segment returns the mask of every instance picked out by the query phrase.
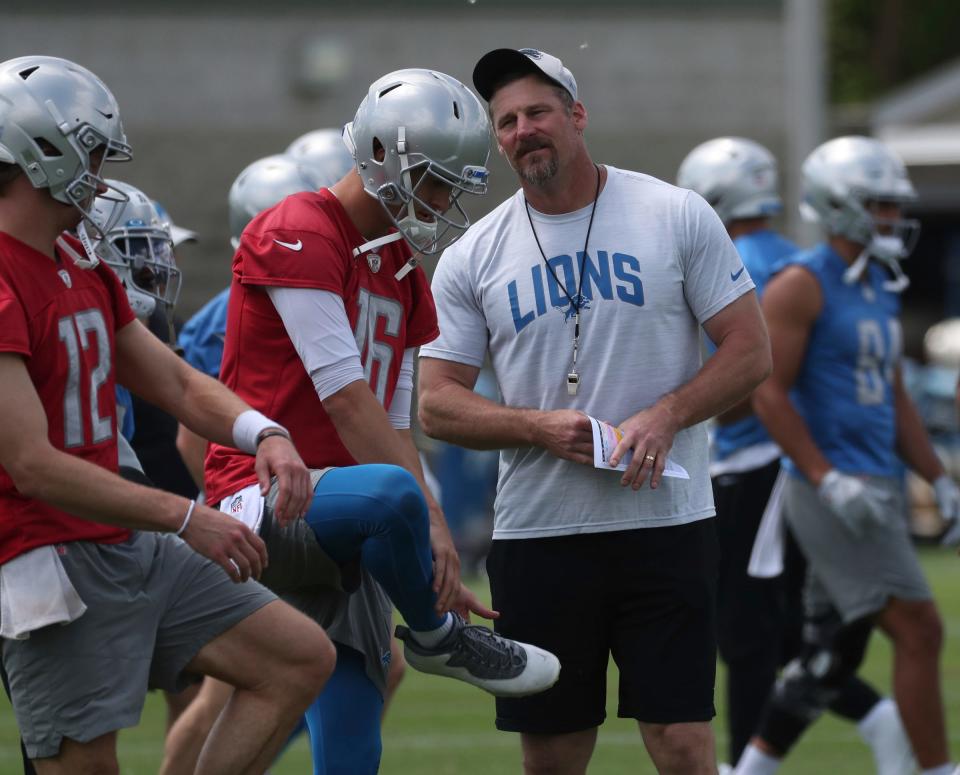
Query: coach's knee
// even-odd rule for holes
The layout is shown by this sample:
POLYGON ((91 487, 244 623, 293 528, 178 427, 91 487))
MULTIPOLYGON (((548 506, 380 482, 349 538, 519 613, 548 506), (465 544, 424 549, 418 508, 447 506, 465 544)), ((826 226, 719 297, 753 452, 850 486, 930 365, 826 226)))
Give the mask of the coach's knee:
POLYGON ((716 766, 712 730, 707 722, 659 724, 641 724, 645 743, 656 765, 659 772, 682 775, 705 775, 714 773, 716 766))

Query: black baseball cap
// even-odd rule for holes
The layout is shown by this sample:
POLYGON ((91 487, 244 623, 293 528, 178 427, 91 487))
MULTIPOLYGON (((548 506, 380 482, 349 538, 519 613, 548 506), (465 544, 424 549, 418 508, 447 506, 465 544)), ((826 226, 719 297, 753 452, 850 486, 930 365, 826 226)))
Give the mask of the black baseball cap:
POLYGON ((545 52, 531 48, 514 49, 502 48, 488 52, 477 63, 473 72, 473 82, 477 91, 486 101, 490 101, 496 84, 508 73, 527 72, 533 74, 541 74, 567 91, 573 99, 577 100, 577 83, 571 71, 562 64, 561 60, 545 52))

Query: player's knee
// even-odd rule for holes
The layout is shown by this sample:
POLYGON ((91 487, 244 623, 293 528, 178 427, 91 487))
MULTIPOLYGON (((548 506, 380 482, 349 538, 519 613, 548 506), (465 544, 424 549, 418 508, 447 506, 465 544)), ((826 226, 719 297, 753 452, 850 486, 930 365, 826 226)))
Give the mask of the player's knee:
POLYGON ((273 674, 270 682, 282 694, 290 697, 292 701, 306 708, 320 692, 332 674, 336 664, 336 648, 321 627, 316 626, 299 633, 295 643, 290 643, 282 658, 276 660, 273 665, 273 674))
POLYGON ((935 606, 931 605, 920 607, 910 616, 906 626, 901 627, 894 635, 894 643, 896 648, 918 657, 936 657, 942 649, 944 634, 943 622, 935 606))
POLYGON ((416 479, 406 470, 397 466, 384 465, 379 466, 372 494, 389 508, 383 509, 382 517, 385 521, 398 523, 389 527, 412 528, 418 530, 428 530, 429 526, 426 504, 422 491, 416 479))

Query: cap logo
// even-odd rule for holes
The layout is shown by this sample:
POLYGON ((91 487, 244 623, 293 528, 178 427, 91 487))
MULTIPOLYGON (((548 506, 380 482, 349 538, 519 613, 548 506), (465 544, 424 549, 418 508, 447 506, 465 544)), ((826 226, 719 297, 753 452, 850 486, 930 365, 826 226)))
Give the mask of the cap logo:
POLYGON ((520 53, 525 55, 532 59, 540 59, 543 57, 543 53, 538 50, 530 48, 523 48, 518 50, 520 53))

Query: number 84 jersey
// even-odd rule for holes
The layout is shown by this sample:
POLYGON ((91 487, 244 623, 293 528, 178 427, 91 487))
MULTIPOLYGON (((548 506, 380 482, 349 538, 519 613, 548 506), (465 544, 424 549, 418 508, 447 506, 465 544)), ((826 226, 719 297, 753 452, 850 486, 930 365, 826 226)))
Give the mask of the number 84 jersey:
MULTIPOLYGON (((249 404, 289 429, 297 448, 308 467, 346 466, 357 463, 342 443, 265 287, 317 289, 339 294, 355 337, 366 381, 384 407, 390 407, 405 349, 432 341, 438 334, 436 311, 425 274, 419 267, 399 281, 393 276, 411 255, 402 239, 378 248, 375 254, 354 256, 354 249, 366 242, 334 195, 326 189, 292 195, 256 217, 245 230, 234 258, 221 379, 249 404)), ((253 458, 228 447, 211 445, 206 459, 205 474, 208 501, 215 502, 256 480, 253 458)), ((304 333, 309 338, 325 336, 323 330, 304 333)))
POLYGON ((882 267, 871 260, 861 280, 850 284, 842 279, 848 264, 825 243, 797 255, 790 263, 800 263, 816 277, 822 291, 823 308, 810 333, 803 365, 794 386, 792 396, 817 445, 834 467, 846 473, 891 476, 899 471, 895 454, 896 436, 893 381, 902 353, 902 334, 898 318, 900 307, 899 295, 883 288, 889 277, 882 267))
MULTIPOLYGON (((135 319, 116 275, 103 263, 88 271, 76 266, 72 257, 83 254, 78 241, 65 235, 56 242, 57 261, 0 232, 0 351, 21 356, 46 414, 49 442, 57 449, 117 472, 116 415, 114 372, 115 332, 135 319)), ((0 467, 0 564, 38 546, 81 540, 109 543, 125 540, 129 533, 125 529, 80 519, 43 502, 23 497, 6 471, 0 467)))

